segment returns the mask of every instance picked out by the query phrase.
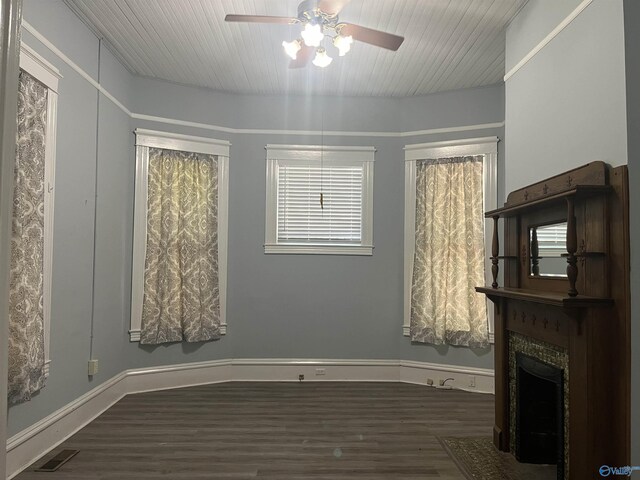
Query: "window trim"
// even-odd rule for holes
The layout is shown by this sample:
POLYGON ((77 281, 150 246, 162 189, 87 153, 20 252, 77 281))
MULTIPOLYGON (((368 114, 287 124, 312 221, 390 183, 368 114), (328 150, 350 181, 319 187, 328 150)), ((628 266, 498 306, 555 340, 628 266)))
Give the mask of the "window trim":
POLYGON ((52 281, 53 251, 54 205, 56 151, 57 113, 59 80, 63 78, 59 70, 32 49, 23 43, 20 49, 19 68, 43 84, 47 89, 47 118, 45 138, 45 164, 44 181, 45 185, 44 200, 44 240, 43 263, 43 310, 45 363, 44 372, 45 377, 49 376, 51 363, 50 348, 52 281))
POLYGON ((369 256, 373 254, 373 170, 376 148, 372 146, 336 146, 304 145, 288 145, 266 144, 266 190, 265 213, 265 233, 264 254, 315 254, 338 255, 362 255, 369 256), (329 164, 340 164, 363 165, 362 214, 362 239, 359 245, 321 244, 301 243, 302 244, 278 243, 277 236, 278 161, 298 161, 307 163, 321 160, 329 164))
POLYGON ((148 164, 149 156, 149 148, 158 148, 214 155, 218 156, 218 274, 219 278, 221 335, 225 335, 227 331, 226 304, 227 280, 228 216, 229 170, 229 155, 231 143, 227 141, 137 128, 133 131, 136 136, 136 165, 132 278, 131 316, 129 333, 131 342, 138 342, 140 338, 144 292, 144 272, 146 252, 147 224, 148 164))
MULTIPOLYGON (((405 173, 404 263, 403 336, 410 336, 411 302, 411 287, 415 246, 415 213, 416 191, 416 167, 417 161, 433 158, 442 158, 454 156, 484 155, 483 170, 484 193, 483 198, 483 211, 496 209, 498 201, 497 174, 497 149, 498 137, 484 137, 468 139, 405 145, 405 173)), ((490 219, 485 219, 485 277, 487 284, 491 284, 491 242, 493 227, 490 219)), ((489 320, 489 337, 490 343, 494 343, 494 314, 492 305, 487 298, 487 309, 489 320)))

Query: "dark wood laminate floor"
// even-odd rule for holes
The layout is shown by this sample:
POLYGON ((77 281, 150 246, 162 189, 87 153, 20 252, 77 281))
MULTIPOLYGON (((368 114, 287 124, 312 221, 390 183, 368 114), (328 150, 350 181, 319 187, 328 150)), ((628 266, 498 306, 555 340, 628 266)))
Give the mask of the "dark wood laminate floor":
POLYGON ((493 420, 493 396, 396 383, 249 383, 242 382, 195 387, 127 396, 90 424, 16 478, 20 480, 117 480, 178 479, 258 479, 283 480, 296 479, 331 480, 354 479, 386 480, 423 479, 464 479, 435 436, 491 435, 493 420), (79 449, 80 453, 56 473, 38 473, 31 471, 63 448, 79 449))

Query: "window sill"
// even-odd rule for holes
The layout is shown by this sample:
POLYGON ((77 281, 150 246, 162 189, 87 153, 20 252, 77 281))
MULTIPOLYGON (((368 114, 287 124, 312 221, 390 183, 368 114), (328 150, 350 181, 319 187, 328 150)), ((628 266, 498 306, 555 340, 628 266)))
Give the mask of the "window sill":
MULTIPOLYGON (((130 340, 131 343, 139 342, 141 337, 141 330, 139 329, 131 329, 133 330, 129 330, 130 340)), ((227 331, 227 324, 222 324, 220 327, 220 335, 222 336, 226 335, 227 331)))
POLYGON ((373 255, 373 246, 331 245, 301 245, 267 244, 265 247, 265 254, 297 254, 302 255, 309 254, 332 255, 348 255, 369 256, 373 255))
MULTIPOLYGON (((410 326, 406 325, 403 325, 403 336, 408 337, 410 337, 410 326)), ((489 332, 489 344, 495 344, 495 341, 494 332, 489 332)))

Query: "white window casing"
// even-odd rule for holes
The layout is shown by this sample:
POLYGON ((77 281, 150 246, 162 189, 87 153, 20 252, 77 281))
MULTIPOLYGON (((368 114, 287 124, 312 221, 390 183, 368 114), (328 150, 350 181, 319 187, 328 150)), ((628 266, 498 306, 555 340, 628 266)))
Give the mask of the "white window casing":
POLYGON ((320 254, 343 255, 373 255, 373 168, 375 152, 375 147, 287 145, 267 145, 265 236, 265 254, 320 254), (325 208, 321 210, 319 202, 321 191, 323 195, 325 208))
POLYGON ((22 44, 20 51, 20 69, 24 71, 47 87, 47 114, 45 140, 45 159, 44 226, 43 279, 43 314, 44 328, 45 376, 48 376, 51 364, 50 349, 52 277, 53 253, 53 243, 55 176, 58 89, 59 80, 63 78, 58 69, 26 45, 22 44))
MULTIPOLYGON (((416 196, 416 162, 421 160, 480 155, 484 156, 483 166, 484 188, 483 198, 485 211, 496 209, 498 201, 497 176, 497 149, 498 137, 485 137, 460 140, 435 142, 409 145, 405 145, 405 183, 404 256, 404 294, 403 335, 410 336, 411 296, 413 265, 415 249, 415 218, 416 196)), ((485 277, 487 284, 491 284, 491 265, 490 261, 493 226, 490 219, 485 219, 485 277)), ((493 343, 494 333, 494 317, 493 308, 487 299, 487 310, 489 318, 489 332, 490 342, 493 343)))
POLYGON ((136 129, 136 167, 132 280, 131 319, 129 334, 131 342, 140 341, 140 335, 144 294, 144 274, 146 250, 148 173, 149 148, 157 148, 216 155, 218 160, 218 256, 221 334, 226 334, 227 327, 226 310, 227 275, 228 223, 229 163, 230 142, 226 141, 194 136, 142 129, 136 129))

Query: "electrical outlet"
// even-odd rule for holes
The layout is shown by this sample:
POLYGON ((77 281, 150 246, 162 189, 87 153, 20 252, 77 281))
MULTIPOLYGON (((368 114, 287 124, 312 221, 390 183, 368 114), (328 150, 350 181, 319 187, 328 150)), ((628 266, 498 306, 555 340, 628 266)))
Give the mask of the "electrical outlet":
POLYGON ((304 380, 305 376, 303 374, 299 374, 298 377, 299 381, 302 382, 304 380))
POLYGON ((90 359, 88 363, 88 374, 89 376, 93 376, 97 374, 98 372, 98 360, 96 359, 90 359))
POLYGON ((469 376, 469 387, 472 388, 476 388, 476 378, 474 375, 470 375, 472 376, 469 376))
POLYGON ((321 376, 326 374, 326 370, 323 368, 316 368, 315 372, 316 376, 321 376))

